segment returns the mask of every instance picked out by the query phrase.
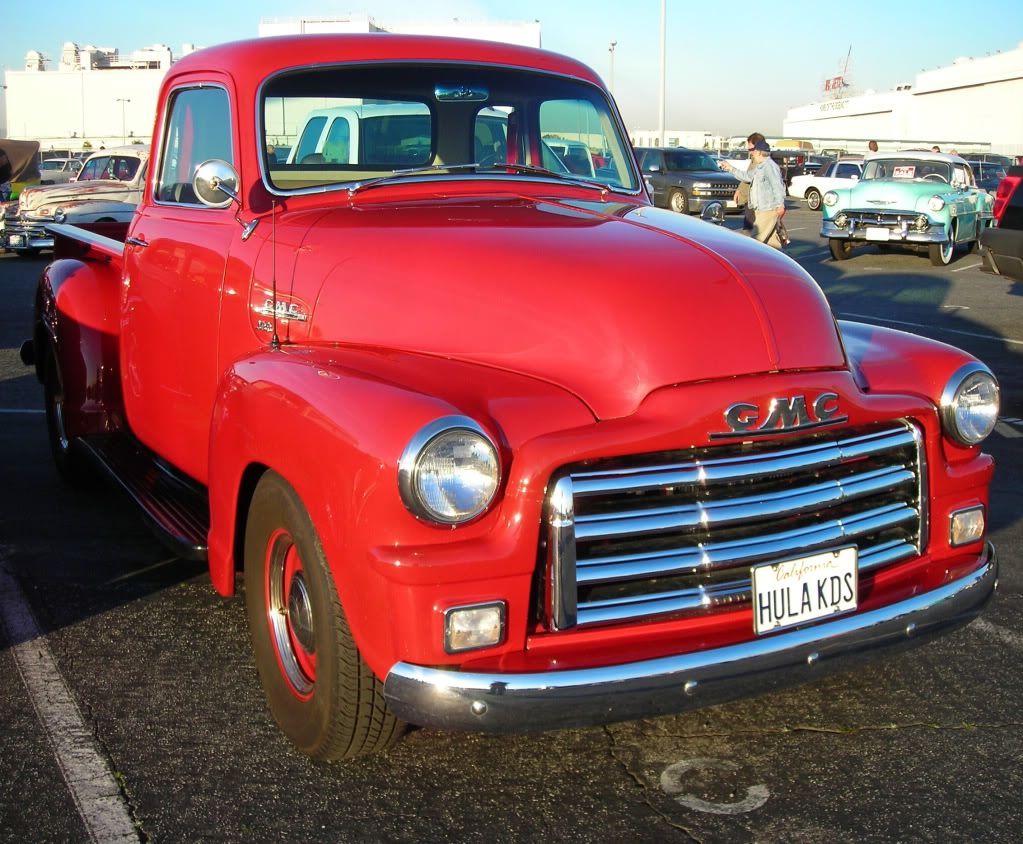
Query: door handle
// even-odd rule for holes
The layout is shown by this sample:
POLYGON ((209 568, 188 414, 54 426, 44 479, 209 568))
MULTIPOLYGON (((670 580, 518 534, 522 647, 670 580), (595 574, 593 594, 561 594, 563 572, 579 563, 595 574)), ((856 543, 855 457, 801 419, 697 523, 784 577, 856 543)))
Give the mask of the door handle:
POLYGON ((126 243, 130 245, 141 247, 146 247, 150 244, 143 238, 141 238, 132 236, 127 238, 126 243))

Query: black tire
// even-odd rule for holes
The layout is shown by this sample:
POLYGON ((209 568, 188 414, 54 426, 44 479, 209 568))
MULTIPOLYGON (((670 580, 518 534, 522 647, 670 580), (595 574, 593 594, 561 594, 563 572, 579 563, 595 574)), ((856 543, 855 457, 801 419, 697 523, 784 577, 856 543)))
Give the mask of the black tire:
POLYGON ((295 491, 281 476, 269 470, 258 482, 249 509, 245 533, 244 572, 247 613, 255 660, 272 714, 285 735, 303 752, 320 761, 346 759, 382 751, 397 742, 406 726, 387 710, 382 684, 365 664, 354 642, 313 522, 295 491))
POLYGON ((822 196, 816 189, 812 188, 805 192, 805 196, 808 209, 816 211, 820 209, 822 202, 822 196))
POLYGON ((931 264, 935 266, 947 266, 952 262, 955 252, 954 241, 950 235, 950 239, 943 243, 934 243, 928 244, 928 252, 931 264))
POLYGON ((61 478, 70 485, 76 487, 84 487, 90 485, 96 478, 91 466, 75 446, 75 438, 68 434, 66 427, 63 384, 53 352, 48 352, 43 371, 44 397, 48 440, 54 464, 61 478))
POLYGON ((684 214, 689 214, 689 205, 688 198, 684 191, 676 189, 670 192, 669 196, 668 205, 669 209, 677 213, 684 214))
POLYGON ((851 254, 851 244, 846 240, 832 237, 829 241, 829 247, 832 257, 836 261, 842 261, 848 259, 851 254))

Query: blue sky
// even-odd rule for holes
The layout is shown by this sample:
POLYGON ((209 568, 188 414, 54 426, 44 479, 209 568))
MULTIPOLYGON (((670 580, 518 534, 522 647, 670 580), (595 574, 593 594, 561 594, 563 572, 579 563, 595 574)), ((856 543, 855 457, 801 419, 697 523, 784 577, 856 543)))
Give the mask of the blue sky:
MULTIPOLYGON (((917 72, 949 64, 955 59, 1015 49, 1023 39, 1023 9, 1018 0, 979 0, 971 4, 934 0, 924 3, 887 2, 823 3, 782 2, 740 4, 667 0, 667 128, 743 134, 756 130, 778 134, 787 108, 819 99, 824 78, 837 74, 851 46, 850 76, 857 91, 890 89, 900 83, 912 83, 917 72)), ((256 36, 259 20, 264 17, 333 16, 367 12, 383 27, 389 22, 459 18, 463 20, 540 21, 544 48, 579 58, 609 79, 609 43, 616 40, 614 93, 627 123, 632 129, 657 128, 660 69, 660 0, 437 0, 430 5, 419 0, 379 0, 358 6, 320 0, 227 2, 188 0, 155 3, 51 0, 30 11, 22 11, 8 19, 0 47, 0 68, 21 70, 25 52, 34 48, 55 61, 65 40, 114 47, 125 53, 156 43, 166 43, 176 55, 185 41, 204 45, 256 36)))

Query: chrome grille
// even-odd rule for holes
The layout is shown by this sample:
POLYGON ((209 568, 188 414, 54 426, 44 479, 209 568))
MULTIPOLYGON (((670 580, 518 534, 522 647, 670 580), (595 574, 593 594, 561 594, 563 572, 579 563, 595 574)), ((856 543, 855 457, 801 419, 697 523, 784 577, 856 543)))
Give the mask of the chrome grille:
POLYGON ((897 228, 904 224, 911 225, 917 220, 921 212, 879 211, 857 210, 845 212, 847 219, 858 226, 887 227, 897 228))
POLYGON ((870 571, 920 554, 926 495, 921 439, 917 428, 907 421, 865 429, 848 429, 781 442, 718 446, 572 467, 549 487, 544 548, 547 623, 551 629, 642 620, 652 616, 703 612, 750 601, 750 565, 850 544, 858 547, 860 572, 870 571))

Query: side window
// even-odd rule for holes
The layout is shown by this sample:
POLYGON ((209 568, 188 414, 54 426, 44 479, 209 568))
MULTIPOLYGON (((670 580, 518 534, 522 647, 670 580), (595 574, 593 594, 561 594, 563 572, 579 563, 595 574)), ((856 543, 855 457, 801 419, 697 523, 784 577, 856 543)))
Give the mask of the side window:
POLYGON ((231 137, 231 110, 227 92, 220 88, 204 88, 184 89, 174 94, 169 107, 170 112, 162 150, 159 175, 155 189, 158 201, 196 205, 200 204, 191 186, 192 177, 198 165, 209 159, 221 159, 234 164, 231 137))
POLYGON ((344 117, 338 117, 333 120, 324 143, 322 154, 325 162, 330 163, 347 164, 351 163, 350 128, 348 120, 344 117))
POLYGON ((300 139, 293 156, 293 163, 303 164, 308 156, 316 154, 319 140, 327 120, 326 116, 321 115, 309 119, 304 128, 300 139))
POLYGON ((836 177, 840 178, 847 178, 858 177, 860 174, 859 168, 855 164, 846 163, 837 165, 836 177))

